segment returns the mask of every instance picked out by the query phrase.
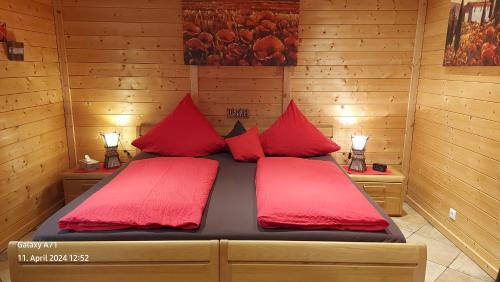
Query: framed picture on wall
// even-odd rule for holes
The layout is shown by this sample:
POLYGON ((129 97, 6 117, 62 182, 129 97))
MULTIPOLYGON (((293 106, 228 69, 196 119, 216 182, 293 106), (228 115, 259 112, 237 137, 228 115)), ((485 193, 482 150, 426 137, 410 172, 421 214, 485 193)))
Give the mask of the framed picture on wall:
POLYGON ((182 0, 184 58, 185 64, 192 65, 250 66, 276 66, 297 65, 299 14, 300 0, 251 1, 237 0, 182 0))
POLYGON ((449 14, 448 27, 446 35, 445 48, 443 63, 444 66, 500 66, 500 0, 451 0, 449 14))

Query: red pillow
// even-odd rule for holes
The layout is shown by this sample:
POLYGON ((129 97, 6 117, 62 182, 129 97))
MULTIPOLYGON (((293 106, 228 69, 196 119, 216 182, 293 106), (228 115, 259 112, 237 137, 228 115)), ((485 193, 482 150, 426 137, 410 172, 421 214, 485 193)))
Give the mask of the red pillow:
POLYGON ((157 153, 166 156, 184 156, 191 157, 204 156, 224 150, 225 145, 224 141, 195 106, 189 94, 178 104, 175 110, 166 117, 159 123, 145 134, 132 142, 134 146, 145 152, 152 153, 157 153))
POLYGON ((307 119, 298 108, 292 99, 287 109, 275 123, 260 136, 262 146, 266 155, 298 157, 308 157, 324 155, 340 150, 339 146, 331 140, 326 137, 311 123, 307 119))
POLYGON ((235 137, 229 138, 225 140, 232 154, 234 159, 238 161, 251 162, 255 162, 259 159, 265 156, 260 142, 259 136, 258 129, 254 127, 242 134, 235 137))

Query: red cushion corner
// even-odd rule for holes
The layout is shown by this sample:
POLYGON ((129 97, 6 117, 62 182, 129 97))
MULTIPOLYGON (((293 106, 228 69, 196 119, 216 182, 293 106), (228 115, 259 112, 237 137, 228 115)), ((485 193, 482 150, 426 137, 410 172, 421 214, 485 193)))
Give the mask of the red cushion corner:
POLYGON ((302 157, 308 157, 324 155, 340 150, 340 146, 328 138, 311 123, 302 113, 292 99, 287 109, 270 128, 263 132, 260 138, 262 146, 266 155, 277 156, 302 157))
POLYGON ((225 144, 223 138, 218 134, 203 115, 194 104, 189 94, 187 94, 172 112, 145 134, 132 142, 132 145, 145 152, 160 154, 166 156, 176 156, 195 157, 204 156, 224 150, 225 144))
POLYGON ((255 126, 246 132, 238 136, 226 139, 226 142, 232 155, 235 160, 245 162, 255 162, 261 158, 265 156, 263 149, 260 142, 258 129, 255 126))

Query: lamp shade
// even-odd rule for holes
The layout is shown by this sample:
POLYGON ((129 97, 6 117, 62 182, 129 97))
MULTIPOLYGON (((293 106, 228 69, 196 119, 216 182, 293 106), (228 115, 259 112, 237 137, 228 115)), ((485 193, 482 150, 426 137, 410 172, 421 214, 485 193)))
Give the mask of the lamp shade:
POLYGON ((363 172, 367 170, 366 165, 364 151, 365 153, 365 148, 368 138, 368 136, 358 135, 354 135, 350 138, 352 138, 352 156, 350 153, 351 162, 349 166, 349 169, 355 171, 363 172))
POLYGON ((115 132, 110 132, 112 133, 103 133, 102 135, 104 139, 106 147, 114 147, 118 146, 119 138, 120 135, 119 134, 115 132))
POLYGON ((355 150, 364 150, 368 139, 368 136, 358 135, 353 135, 352 138, 352 148, 355 150))

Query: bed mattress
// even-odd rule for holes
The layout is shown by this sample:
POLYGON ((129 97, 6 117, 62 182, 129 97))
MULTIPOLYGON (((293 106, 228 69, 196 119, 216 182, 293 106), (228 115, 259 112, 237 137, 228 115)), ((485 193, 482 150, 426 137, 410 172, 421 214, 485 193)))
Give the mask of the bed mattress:
MULTIPOLYGON (((240 240, 273 240, 296 241, 338 241, 361 242, 406 242, 403 234, 390 218, 365 192, 360 189, 367 199, 389 222, 389 226, 385 231, 375 232, 346 231, 336 230, 312 230, 266 229, 260 228, 257 222, 256 197, 254 180, 257 164, 236 162, 229 153, 221 153, 206 157, 219 161, 219 170, 208 202, 204 212, 200 228, 196 230, 179 230, 168 228, 149 230, 133 230, 77 232, 60 230, 58 226, 58 220, 72 210, 90 196, 101 188, 120 172, 120 170, 101 181, 92 188, 65 206, 41 224, 34 234, 34 240, 39 241, 125 241, 132 240, 136 241, 153 240, 212 240, 217 239, 240 240)), ((157 155, 145 153, 141 153, 134 159, 140 159, 157 157, 157 155)), ((331 155, 313 158, 335 162, 331 155)))

